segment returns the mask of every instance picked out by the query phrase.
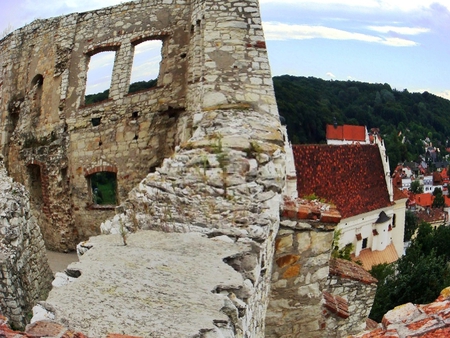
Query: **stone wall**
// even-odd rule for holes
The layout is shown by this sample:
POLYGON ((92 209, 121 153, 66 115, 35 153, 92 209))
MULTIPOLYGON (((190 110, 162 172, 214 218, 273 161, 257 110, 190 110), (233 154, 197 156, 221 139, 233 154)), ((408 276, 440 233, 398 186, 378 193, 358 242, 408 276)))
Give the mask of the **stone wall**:
POLYGON ((367 319, 372 307, 377 287, 377 280, 361 267, 352 262, 340 259, 334 259, 330 261, 330 272, 327 284, 327 291, 332 295, 342 298, 346 306, 346 314, 339 313, 338 309, 327 314, 325 323, 326 325, 326 337, 334 337, 339 338, 358 333, 365 330, 367 319))
POLYGON ((9 318, 12 325, 17 328, 23 327, 30 318, 32 307, 40 300, 45 299, 50 289, 53 276, 48 264, 43 240, 37 223, 30 210, 29 195, 22 185, 12 181, 7 175, 2 161, 0 167, 0 213, 0 305, 1 313, 9 318))
POLYGON ((270 298, 266 321, 266 337, 288 338, 301 337, 324 337, 325 321, 323 315, 323 290, 325 290, 329 271, 329 264, 334 230, 336 225, 340 220, 340 214, 332 206, 316 201, 294 200, 286 198, 282 207, 282 219, 276 241, 270 298))
MULTIPOLYGON (((156 230, 162 232, 201 233, 210 241, 226 241, 235 253, 223 257, 229 271, 231 266, 242 281, 239 285, 218 284, 208 290, 205 296, 219 301, 219 319, 211 315, 207 326, 200 322, 188 332, 199 332, 199 337, 263 337, 274 251, 274 244, 279 224, 279 206, 286 181, 286 151, 289 147, 279 121, 257 0, 229 1, 141 0, 101 10, 36 22, 8 36, 0 46, 0 56, 4 61, 3 82, 3 128, 10 130, 1 150, 9 157, 8 167, 12 175, 26 182, 34 193, 47 199, 43 205, 35 205, 35 209, 44 210, 51 230, 46 232, 49 246, 61 249, 72 248, 74 238, 84 238, 99 232, 100 221, 111 217, 114 211, 92 205, 88 182, 93 173, 107 171, 117 174, 119 205, 117 215, 102 225, 103 229, 113 229, 129 242, 125 249, 132 251, 133 238, 141 233, 126 235, 127 231, 156 230), (163 40, 162 55, 158 85, 155 89, 133 94, 127 93, 134 44, 152 38, 163 40), (116 50, 116 55, 109 100, 91 106, 83 105, 87 66, 90 56, 101 50, 116 50), (44 47, 38 44, 48 35, 48 58, 42 68, 27 68, 27 61, 43 58, 44 47), (46 102, 34 124, 27 122, 29 111, 37 99, 46 102), (31 90, 26 90, 27 82, 16 84, 13 80, 19 76, 32 80, 36 72, 43 75, 43 85, 38 79, 31 90), (11 48, 23 62, 13 66, 11 48), (36 38, 33 44, 23 37, 35 31, 36 38), (28 133, 33 135, 25 148, 21 142, 28 133), (23 96, 13 100, 13 93, 23 90, 23 96), (26 165, 33 165, 31 174, 25 170, 26 165), (94 127, 93 118, 101 123, 94 127)), ((47 307, 56 309, 56 320, 74 326, 83 322, 82 315, 91 317, 90 311, 82 311, 73 317, 58 310, 58 299, 71 300, 71 286, 51 291, 47 307)), ((100 286, 107 282, 99 269, 90 269, 88 260, 80 269, 81 276, 71 285, 81 284, 85 279, 96 280, 100 286)), ((136 265, 144 264, 153 258, 150 248, 136 255, 136 265)), ((93 299, 82 296, 77 305, 89 309, 93 299)), ((158 307, 146 306, 143 313, 149 319, 158 311, 158 307)), ((183 249, 190 234, 179 237, 179 247, 183 249)), ((214 272, 217 266, 205 265, 203 273, 214 272)), ((173 324, 166 320, 160 333, 173 324)), ((189 305, 175 304, 173 311, 189 305)), ((93 248, 102 253, 102 243, 93 248)), ((170 248, 164 252, 170 258, 172 253, 170 248)))
POLYGON ((11 176, 28 187, 31 193, 33 208, 41 214, 40 223, 46 244, 50 248, 63 251, 74 249, 77 241, 99 233, 98 225, 104 220, 114 215, 114 205, 100 206, 93 203, 90 174, 105 171, 114 173, 117 178, 117 203, 125 200, 129 191, 173 153, 176 146, 182 146, 194 133, 194 121, 202 110, 229 109, 235 106, 239 109, 254 109, 262 114, 277 116, 277 112, 257 1, 251 0, 234 2, 167 0, 141 0, 86 13, 76 13, 46 20, 38 20, 12 33, 0 41, 0 61, 2 65, 0 76, 0 104, 2 137, 0 148, 11 176), (156 88, 130 94, 128 90, 135 46, 149 39, 162 40, 162 57, 156 88), (115 58, 109 97, 107 101, 85 106, 84 99, 90 56, 103 51, 114 51, 115 58))
POLYGON ((334 206, 315 200, 293 199, 285 197, 282 206, 280 229, 276 238, 269 307, 267 311, 265 336, 277 338, 314 337, 345 337, 350 334, 359 332, 365 328, 366 320, 373 304, 377 281, 366 271, 355 263, 339 259, 330 259, 334 230, 341 217, 334 206))

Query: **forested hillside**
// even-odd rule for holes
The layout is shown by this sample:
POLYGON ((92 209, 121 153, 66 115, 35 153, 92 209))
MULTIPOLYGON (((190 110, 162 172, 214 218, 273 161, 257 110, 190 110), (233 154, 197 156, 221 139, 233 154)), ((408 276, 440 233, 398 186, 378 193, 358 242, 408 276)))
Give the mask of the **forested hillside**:
POLYGON ((372 84, 354 81, 328 81, 311 77, 297 77, 285 75, 273 78, 278 106, 280 114, 286 119, 289 136, 293 144, 310 143, 325 143, 325 125, 333 123, 334 119, 340 124, 366 125, 368 129, 378 127, 385 140, 388 153, 392 164, 406 160, 416 160, 419 155, 424 153, 424 140, 428 137, 435 147, 439 147, 441 156, 447 154, 445 150, 450 134, 450 101, 427 92, 421 93, 411 93, 406 90, 401 91, 391 88, 389 84, 372 84))

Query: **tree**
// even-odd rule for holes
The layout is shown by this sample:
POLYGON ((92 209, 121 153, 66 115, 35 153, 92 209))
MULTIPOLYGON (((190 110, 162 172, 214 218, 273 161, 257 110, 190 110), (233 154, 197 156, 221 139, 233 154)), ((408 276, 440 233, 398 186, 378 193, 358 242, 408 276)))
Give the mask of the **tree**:
POLYGON ((410 241, 413 235, 417 229, 418 227, 418 219, 414 212, 410 211, 411 210, 406 210, 405 217, 405 224, 404 237, 404 241, 410 241))
POLYGON ((396 306, 410 302, 418 304, 428 303, 434 300, 443 288, 450 285, 450 268, 448 264, 450 257, 450 248, 447 243, 450 239, 450 227, 442 226, 434 228, 428 223, 422 222, 418 228, 417 235, 413 240, 405 255, 401 257, 396 263, 373 266, 371 272, 374 277, 378 279, 378 286, 373 306, 369 317, 379 322, 381 321, 383 315, 389 310, 396 306))
POLYGON ((432 205, 433 208, 443 208, 445 205, 445 200, 441 188, 435 188, 433 192, 434 199, 432 205))
POLYGON ((423 193, 423 185, 422 187, 419 180, 416 180, 412 182, 410 187, 410 191, 414 193, 414 194, 418 194, 423 193))

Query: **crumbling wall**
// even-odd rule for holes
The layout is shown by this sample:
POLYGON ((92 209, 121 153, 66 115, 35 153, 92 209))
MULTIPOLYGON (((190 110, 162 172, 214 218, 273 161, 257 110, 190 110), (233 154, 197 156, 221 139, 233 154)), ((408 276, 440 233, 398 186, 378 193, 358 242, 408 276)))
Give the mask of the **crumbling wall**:
MULTIPOLYGON (((225 263, 236 271, 243 283, 237 285, 220 284, 208 291, 208 296, 225 302, 218 310, 222 315, 218 321, 211 315, 209 327, 197 327, 200 337, 263 337, 274 250, 274 243, 279 224, 279 206, 286 179, 285 155, 285 141, 278 116, 257 1, 253 0, 227 2, 196 0, 189 2, 178 0, 134 1, 102 10, 54 19, 66 33, 56 36, 57 45, 54 78, 59 78, 56 105, 67 141, 60 149, 67 155, 67 179, 72 221, 78 234, 85 237, 98 231, 99 219, 109 217, 114 211, 92 205, 86 181, 93 173, 106 171, 117 174, 119 197, 118 215, 104 223, 103 228, 113 228, 126 240, 126 231, 145 230, 149 229, 168 232, 199 232, 210 238, 228 242, 235 252, 224 257, 225 263), (163 41, 163 54, 157 88, 140 93, 127 94, 133 42, 157 37, 163 41), (88 57, 99 50, 115 50, 116 55, 109 100, 90 106, 82 105, 88 57), (102 123, 93 126, 93 118, 102 123)), ((81 268, 81 275, 74 283, 90 278, 103 282, 101 272, 81 268)), ((73 324, 70 317, 57 311, 56 318, 69 325, 73 324)), ((51 182, 48 188, 36 189, 37 194, 52 193, 51 182)), ((70 287, 57 292, 70 299, 70 287)), ((88 307, 91 300, 82 298, 80 306, 88 307)), ((151 260, 151 254, 141 253, 142 261, 151 260)), ((146 316, 151 317, 155 308, 148 306, 146 316)), ((126 249, 132 250, 132 235, 126 249)), ((205 265, 205 272, 216 268, 205 265)), ((94 250, 103 250, 99 244, 94 250)))
POLYGON ((257 1, 253 0, 234 2, 167 0, 140 0, 85 13, 76 13, 46 20, 38 20, 12 33, 0 42, 0 59, 2 63, 0 94, 2 99, 0 108, 2 137, 0 149, 5 156, 8 170, 15 179, 29 187, 39 180, 42 203, 32 203, 42 216, 41 225, 47 247, 59 250, 73 249, 77 241, 99 232, 98 226, 101 221, 113 216, 114 207, 125 199, 132 187, 174 153, 175 147, 183 144, 194 134, 194 121, 202 110, 231 109, 254 109, 259 112, 276 116, 277 112, 257 1), (144 41, 153 39, 162 40, 161 61, 156 88, 136 93, 128 93, 135 46, 144 41), (109 98, 97 104, 85 105, 84 98, 90 57, 102 51, 114 51, 115 55, 109 98), (117 204, 96 206, 90 183, 90 174, 104 171, 113 173, 117 180, 117 204))
POLYGON ((267 312, 265 336, 289 338, 300 337, 324 337, 325 319, 323 315, 323 292, 326 288, 326 284, 329 272, 329 264, 334 230, 341 217, 335 207, 316 201, 297 200, 285 198, 282 208, 282 219, 276 241, 271 283, 270 301, 267 312))
POLYGON ((366 329, 366 322, 373 304, 377 287, 377 280, 373 277, 362 267, 353 262, 340 259, 332 259, 330 262, 330 272, 327 284, 328 296, 334 297, 335 304, 331 304, 327 299, 325 303, 326 307, 330 304, 328 308, 329 312, 326 317, 325 326, 326 324, 326 336, 339 338, 344 337, 361 332, 366 329), (340 298, 337 302, 335 298, 340 298), (346 311, 342 311, 344 307, 346 311))
POLYGON ((45 299, 50 289, 53 276, 47 261, 46 253, 40 230, 30 209, 29 194, 22 185, 15 182, 8 177, 2 161, 0 167, 0 250, 0 307, 2 314, 8 317, 12 325, 17 328, 23 328, 30 318, 32 307, 40 300, 45 299))

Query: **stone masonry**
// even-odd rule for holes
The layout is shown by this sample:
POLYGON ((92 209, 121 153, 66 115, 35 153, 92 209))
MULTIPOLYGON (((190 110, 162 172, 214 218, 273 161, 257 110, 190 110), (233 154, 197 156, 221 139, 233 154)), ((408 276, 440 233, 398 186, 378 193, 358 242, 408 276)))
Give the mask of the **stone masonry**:
POLYGON ((37 223, 30 209, 29 194, 22 185, 12 181, 7 175, 4 165, 0 162, 0 265, 0 305, 1 313, 9 318, 12 325, 17 328, 24 327, 31 316, 32 308, 38 301, 46 298, 51 286, 53 275, 48 264, 43 240, 37 223))
MULTIPOLYGON (((45 20, 37 20, 0 40, 0 128, 2 136, 0 146, 10 176, 30 189, 33 207, 40 215, 39 222, 48 248, 61 251, 74 250, 77 241, 99 233, 99 223, 114 215, 114 205, 100 206, 93 204, 92 190, 89 185, 90 175, 99 172, 110 172, 117 176, 117 203, 124 202, 129 191, 168 157, 172 156, 176 146, 186 146, 202 113, 225 112, 236 107, 243 113, 248 110, 275 117, 273 126, 279 124, 257 1, 141 0, 90 12, 72 14, 45 20), (146 91, 128 94, 134 47, 145 40, 157 39, 162 41, 161 61, 157 87, 146 91), (103 51, 112 51, 116 54, 108 100, 87 106, 83 103, 90 56, 103 51)), ((248 143, 239 145, 248 148, 248 143)))
MULTIPOLYGON (((287 207, 280 228, 280 206, 285 206, 283 194, 291 196, 294 177, 292 170, 292 152, 278 115, 257 0, 139 0, 95 11, 36 21, 12 33, 0 41, 0 74, 1 148, 10 175, 27 186, 47 247, 61 251, 74 249, 76 242, 101 232, 115 235, 95 237, 78 245, 84 254, 79 263, 71 265, 64 279, 71 282, 52 290, 47 301, 39 305, 61 332, 81 332, 92 337, 105 337, 117 332, 140 337, 256 338, 261 337, 322 337, 325 331, 324 293, 327 289, 328 265, 334 228, 341 216, 332 206, 321 205, 305 215, 296 209, 294 221, 287 207), (134 48, 137 44, 150 39, 162 40, 162 59, 156 88, 132 94, 128 93, 134 48), (116 52, 108 101, 85 106, 84 97, 90 57, 103 51, 116 52), (95 205, 90 182, 96 173, 110 173, 117 181, 116 203, 112 205, 95 205)), ((46 325, 37 315, 33 325, 46 325)))

